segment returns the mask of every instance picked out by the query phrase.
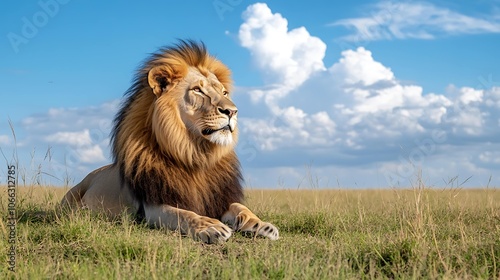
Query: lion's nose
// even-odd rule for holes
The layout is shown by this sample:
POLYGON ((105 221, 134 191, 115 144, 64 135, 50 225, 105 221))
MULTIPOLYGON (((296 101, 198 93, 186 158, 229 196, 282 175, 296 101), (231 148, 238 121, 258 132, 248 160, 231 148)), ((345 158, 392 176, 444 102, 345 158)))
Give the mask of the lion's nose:
POLYGON ((235 109, 223 108, 219 107, 218 110, 221 113, 230 117, 230 118, 237 114, 237 111, 239 110, 235 109))

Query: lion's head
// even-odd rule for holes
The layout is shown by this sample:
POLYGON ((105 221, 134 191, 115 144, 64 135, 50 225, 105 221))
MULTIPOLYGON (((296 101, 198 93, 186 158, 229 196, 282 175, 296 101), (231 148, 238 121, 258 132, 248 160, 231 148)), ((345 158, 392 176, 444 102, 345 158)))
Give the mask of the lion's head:
POLYGON ((241 176, 238 162, 234 149, 238 137, 237 124, 237 109, 230 96, 232 85, 229 69, 216 58, 208 54, 203 44, 181 41, 179 45, 162 49, 147 60, 138 72, 135 82, 126 94, 126 100, 116 117, 112 134, 113 153, 115 164, 119 165, 123 178, 143 201, 154 203, 171 203, 184 204, 191 200, 191 205, 182 205, 187 209, 194 210, 213 215, 219 214, 218 209, 212 209, 214 203, 225 203, 224 199, 220 202, 214 201, 214 192, 230 194, 227 200, 240 201, 242 194, 240 184, 241 176), (206 209, 195 209, 197 203, 206 209))
MULTIPOLYGON (((183 125, 187 129, 185 134, 192 134, 192 137, 207 140, 212 143, 223 146, 233 146, 236 139, 237 108, 231 100, 229 92, 231 86, 229 69, 214 58, 203 53, 204 49, 182 46, 178 50, 171 52, 166 52, 164 56, 157 61, 160 65, 152 68, 148 73, 148 82, 153 92, 157 97, 153 114, 153 128, 159 142, 164 142, 165 138, 162 134, 170 128, 165 126, 171 116, 164 114, 163 110, 176 107, 178 121, 182 121, 183 125)), ((162 144, 169 145, 167 142, 162 144)))

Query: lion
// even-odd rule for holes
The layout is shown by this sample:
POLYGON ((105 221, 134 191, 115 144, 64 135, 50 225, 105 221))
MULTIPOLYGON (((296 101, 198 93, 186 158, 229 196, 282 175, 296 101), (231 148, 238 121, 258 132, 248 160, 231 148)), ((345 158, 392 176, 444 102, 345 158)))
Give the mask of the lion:
POLYGON ((127 213, 154 227, 178 231, 183 235, 208 243, 223 243, 236 231, 247 232, 274 240, 280 238, 277 226, 261 220, 243 204, 242 176, 239 161, 234 149, 238 139, 237 117, 238 109, 231 99, 232 80, 229 68, 216 58, 208 53, 205 44, 192 41, 181 41, 176 45, 163 48, 151 55, 137 72, 133 84, 124 95, 125 99, 114 120, 111 137, 113 163, 90 172, 79 184, 68 190, 60 205, 71 210, 84 208, 103 213, 112 218, 127 213))

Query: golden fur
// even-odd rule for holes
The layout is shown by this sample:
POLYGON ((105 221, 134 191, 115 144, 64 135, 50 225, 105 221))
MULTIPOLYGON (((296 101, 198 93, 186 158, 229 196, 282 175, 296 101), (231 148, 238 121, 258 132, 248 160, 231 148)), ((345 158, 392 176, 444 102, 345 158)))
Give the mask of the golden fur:
POLYGON ((226 90, 231 89, 232 85, 229 69, 213 56, 208 55, 204 46, 191 43, 183 43, 175 48, 167 48, 154 55, 142 68, 136 81, 127 94, 128 98, 116 118, 112 134, 113 154, 116 164, 120 165, 123 179, 128 182, 136 195, 148 203, 169 204, 215 218, 220 218, 231 202, 240 202, 242 198, 240 183, 241 177, 238 160, 234 151, 234 145, 223 146, 212 143, 189 132, 179 117, 178 106, 179 99, 187 89, 177 86, 178 80, 184 78, 192 66, 206 76, 212 72, 226 90), (162 73, 157 73, 160 80, 156 94, 151 94, 150 80, 155 78, 150 69, 159 69, 162 73), (158 97, 162 81, 165 86, 173 85, 158 97))
POLYGON ((232 224, 234 230, 250 231, 274 239, 278 239, 278 230, 271 224, 263 222, 249 210, 240 203, 243 198, 240 167, 234 148, 238 137, 237 123, 237 109, 229 95, 232 85, 229 69, 220 61, 208 54, 203 44, 182 41, 178 45, 162 49, 150 57, 139 70, 133 84, 125 95, 125 101, 115 118, 111 141, 114 164, 92 171, 83 181, 69 191, 61 203, 73 207, 84 207, 105 212, 115 216, 126 210, 153 225, 176 229, 208 243, 224 241, 231 235, 231 230, 217 219, 232 224))

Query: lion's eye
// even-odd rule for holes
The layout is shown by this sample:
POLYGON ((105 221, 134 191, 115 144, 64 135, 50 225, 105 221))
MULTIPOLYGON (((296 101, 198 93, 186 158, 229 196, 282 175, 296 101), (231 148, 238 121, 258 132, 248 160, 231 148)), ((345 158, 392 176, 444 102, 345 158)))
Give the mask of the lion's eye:
POLYGON ((194 87, 192 90, 199 93, 202 93, 202 91, 200 87, 194 87))
POLYGON ((226 96, 230 95, 229 94, 229 92, 227 91, 223 91, 223 95, 226 96))

